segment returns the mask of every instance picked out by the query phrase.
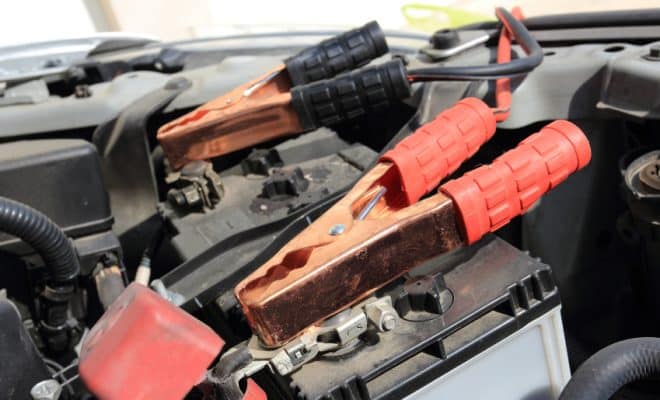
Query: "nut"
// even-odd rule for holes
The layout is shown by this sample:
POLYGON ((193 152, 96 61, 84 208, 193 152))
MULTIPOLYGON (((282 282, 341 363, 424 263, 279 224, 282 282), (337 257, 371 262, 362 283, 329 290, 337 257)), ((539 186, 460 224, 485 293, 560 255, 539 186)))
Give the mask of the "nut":
POLYGON ((382 327, 385 331, 389 331, 395 328, 397 323, 397 318, 392 315, 388 314, 387 314, 383 317, 382 322, 382 327))
POLYGON ((391 299, 389 296, 374 301, 365 305, 365 312, 370 321, 382 332, 394 330, 398 322, 398 315, 395 309, 392 306, 391 299))

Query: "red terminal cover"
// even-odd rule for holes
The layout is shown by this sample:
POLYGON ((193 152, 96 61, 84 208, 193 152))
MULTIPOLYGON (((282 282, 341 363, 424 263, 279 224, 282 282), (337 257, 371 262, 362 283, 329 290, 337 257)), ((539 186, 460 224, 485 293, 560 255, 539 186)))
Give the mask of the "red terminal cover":
POLYGON ((474 243, 485 234, 496 230, 506 224, 513 218, 527 211, 542 195, 562 182, 572 173, 584 167, 591 160, 591 149, 587 138, 577 126, 567 121, 559 120, 546 126, 520 143, 516 148, 507 152, 498 158, 490 165, 480 167, 457 179, 448 182, 440 188, 441 192, 452 198, 459 212, 468 245, 474 243))
POLYGON ((91 330, 83 343, 79 363, 79 373, 89 390, 102 400, 139 399, 180 400, 203 378, 209 365, 222 349, 225 342, 207 326, 146 287, 133 282, 115 301, 91 330))
POLYGON ((487 141, 492 137, 496 128, 495 118, 492 111, 482 100, 475 98, 465 98, 452 107, 442 112, 432 121, 422 126, 381 157, 381 161, 393 162, 398 172, 402 188, 408 206, 414 203, 438 185, 441 180, 456 170, 462 162, 468 159, 487 141))

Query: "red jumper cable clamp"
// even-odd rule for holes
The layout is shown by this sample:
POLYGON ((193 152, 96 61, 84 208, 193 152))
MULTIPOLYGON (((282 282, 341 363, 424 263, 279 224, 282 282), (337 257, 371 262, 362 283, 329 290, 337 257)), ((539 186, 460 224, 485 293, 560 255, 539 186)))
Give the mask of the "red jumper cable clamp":
POLYGON ((491 109, 479 99, 467 98, 442 113, 432 122, 423 126, 383 156, 378 164, 363 176, 343 198, 286 245, 268 261, 238 285, 235 293, 251 326, 265 347, 278 347, 337 313, 367 297, 375 291, 421 263, 459 246, 473 243, 487 233, 496 230, 525 211, 546 192, 588 163, 591 155, 589 143, 579 128, 567 121, 555 121, 498 158, 490 165, 478 168, 442 185, 438 193, 422 200, 418 200, 475 153, 495 132, 495 118, 491 109), (299 309, 299 304, 305 304, 304 312, 299 309))

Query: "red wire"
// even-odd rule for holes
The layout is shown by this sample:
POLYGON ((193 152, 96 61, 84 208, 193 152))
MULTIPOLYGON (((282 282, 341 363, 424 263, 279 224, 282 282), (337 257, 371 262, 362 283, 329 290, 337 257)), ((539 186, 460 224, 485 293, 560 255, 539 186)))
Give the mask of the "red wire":
MULTIPOLYGON (((510 78, 501 78, 496 80, 495 87, 495 92, 496 106, 493 110, 497 123, 506 120, 510 114, 512 99, 510 83, 510 78)), ((497 54, 497 63, 501 64, 511 61, 511 51, 512 31, 504 18, 499 18, 504 25, 500 33, 497 54)), ((523 20, 523 15, 520 7, 513 7, 512 14, 517 20, 523 20)))

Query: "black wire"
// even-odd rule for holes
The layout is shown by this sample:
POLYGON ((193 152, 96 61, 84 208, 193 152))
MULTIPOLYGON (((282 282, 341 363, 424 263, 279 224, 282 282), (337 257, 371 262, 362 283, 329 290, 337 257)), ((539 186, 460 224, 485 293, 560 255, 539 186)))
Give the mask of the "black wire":
POLYGON ((444 67, 442 66, 412 69, 407 72, 412 82, 447 80, 489 80, 525 74, 530 72, 538 66, 543 61, 543 50, 524 25, 503 8, 498 8, 496 11, 498 18, 504 25, 510 28, 517 42, 527 52, 527 57, 513 60, 507 63, 476 66, 454 67, 444 67))

